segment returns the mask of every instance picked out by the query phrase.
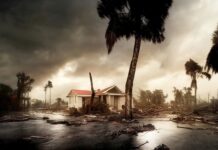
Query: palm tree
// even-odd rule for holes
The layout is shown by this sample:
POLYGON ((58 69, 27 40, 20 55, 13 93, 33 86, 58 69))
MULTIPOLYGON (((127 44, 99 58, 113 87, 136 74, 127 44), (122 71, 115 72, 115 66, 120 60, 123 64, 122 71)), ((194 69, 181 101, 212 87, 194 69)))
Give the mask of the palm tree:
POLYGON ((191 59, 185 63, 186 74, 191 76, 192 81, 191 82, 191 88, 194 88, 195 92, 195 106, 197 103, 197 78, 200 77, 204 77, 204 76, 208 78, 209 80, 211 77, 212 76, 208 73, 203 71, 203 67, 201 66, 193 60, 191 59))
POLYGON ((218 73, 218 60, 217 62, 218 56, 218 26, 217 29, 214 31, 212 39, 213 46, 212 46, 210 51, 207 57, 205 68, 206 68, 208 72, 212 69, 212 70, 214 73, 218 73))
POLYGON ((46 99, 47 93, 46 95, 48 86, 47 83, 44 87, 45 97, 45 104, 44 104, 46 108, 46 99))
POLYGON ((160 43, 165 39, 164 34, 164 29, 165 31, 164 24, 165 20, 168 15, 168 11, 172 3, 172 0, 129 0, 99 0, 97 8, 98 14, 100 18, 109 20, 108 26, 105 35, 107 48, 109 53, 111 52, 114 45, 118 40, 124 37, 128 40, 131 36, 135 38, 135 43, 133 51, 133 54, 130 66, 126 83, 125 88, 126 99, 125 106, 125 115, 127 115, 127 108, 132 119, 132 94, 133 84, 137 63, 140 49, 141 41, 150 41, 154 43, 160 43))
POLYGON ((51 105, 51 88, 53 88, 53 85, 51 81, 48 81, 47 87, 50 89, 50 107, 51 105))

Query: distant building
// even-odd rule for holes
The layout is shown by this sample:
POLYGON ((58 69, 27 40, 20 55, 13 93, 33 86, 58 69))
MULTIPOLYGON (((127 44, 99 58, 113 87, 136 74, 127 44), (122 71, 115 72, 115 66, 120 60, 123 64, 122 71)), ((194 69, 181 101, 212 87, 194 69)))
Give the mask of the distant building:
MULTIPOLYGON (((114 85, 106 88, 102 90, 98 89, 99 90, 95 91, 95 97, 94 101, 100 101, 106 104, 108 104, 110 109, 117 110, 122 110, 122 105, 125 105, 125 95, 118 87, 114 85)), ((86 90, 82 90, 72 89, 67 96, 69 98, 68 101, 68 108, 72 108, 73 107, 78 109, 83 108, 90 104, 91 92, 92 91, 86 90)))

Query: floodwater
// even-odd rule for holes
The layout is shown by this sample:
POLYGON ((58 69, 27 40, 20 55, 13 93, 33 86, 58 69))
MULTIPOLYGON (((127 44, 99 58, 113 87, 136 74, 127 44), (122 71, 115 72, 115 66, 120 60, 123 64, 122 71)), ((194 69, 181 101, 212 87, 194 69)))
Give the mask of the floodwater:
MULTIPOLYGON (((166 119, 145 119, 140 121, 145 124, 150 123, 156 127, 157 130, 140 133, 136 136, 134 135, 122 135, 114 139, 111 138, 110 133, 117 130, 122 129, 124 125, 116 122, 94 123, 88 123, 87 125, 77 126, 68 126, 60 124, 54 125, 48 123, 44 120, 32 120, 20 122, 14 122, 0 123, 0 150, 15 148, 29 149, 33 150, 35 149, 44 150, 70 150, 85 149, 89 150, 94 149, 107 149, 114 150, 118 149, 123 150, 131 149, 148 141, 148 143, 141 146, 139 149, 144 150, 153 150, 157 146, 161 144, 165 144, 172 150, 218 150, 218 134, 214 134, 212 130, 192 130, 180 128, 177 128, 177 124, 166 119)), ((49 116, 49 118, 56 119, 65 119, 65 117, 61 115, 55 114, 49 116)))

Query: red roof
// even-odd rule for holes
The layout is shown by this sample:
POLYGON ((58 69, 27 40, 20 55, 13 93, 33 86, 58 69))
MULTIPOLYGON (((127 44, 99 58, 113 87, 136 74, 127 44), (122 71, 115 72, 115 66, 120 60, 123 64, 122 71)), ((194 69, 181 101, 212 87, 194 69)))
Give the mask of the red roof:
MULTIPOLYGON (((68 95, 68 96, 73 95, 82 95, 87 96, 85 95, 91 96, 92 92, 88 90, 78 90, 74 89, 70 91, 68 95)), ((99 90, 98 90, 96 91, 95 92, 96 95, 100 95, 103 93, 99 90)))
POLYGON ((71 90, 69 94, 68 93, 68 97, 70 95, 91 95, 91 91, 85 90, 78 90, 72 89, 74 90, 71 90))
MULTIPOLYGON (((88 96, 91 96, 92 92, 88 90, 78 90, 74 89, 70 91, 67 97, 71 96, 72 95, 88 96)), ((102 90, 99 89, 95 91, 96 96, 99 95, 105 95, 105 93, 103 93, 110 89, 116 86, 111 86, 109 87, 108 87, 102 90)))

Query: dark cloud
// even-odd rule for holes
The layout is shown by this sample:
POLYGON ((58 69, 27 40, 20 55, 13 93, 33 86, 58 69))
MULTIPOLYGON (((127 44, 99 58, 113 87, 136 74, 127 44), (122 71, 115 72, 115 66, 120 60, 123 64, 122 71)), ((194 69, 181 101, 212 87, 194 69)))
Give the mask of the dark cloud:
MULTIPOLYGON (((12 85, 16 85, 16 80, 15 76, 17 72, 24 71, 33 76, 38 84, 42 81, 46 80, 54 74, 67 63, 72 62, 72 69, 76 65, 75 70, 66 72, 66 77, 87 77, 88 72, 92 72, 94 76, 103 78, 112 79, 124 85, 130 63, 134 41, 131 39, 127 41, 124 39, 119 41, 115 45, 112 53, 108 57, 105 42, 104 35, 107 24, 107 20, 101 20, 98 16, 96 10, 97 0, 5 0, 0 2, 0 81, 12 85)), ((137 70, 135 86, 146 86, 147 82, 166 76, 171 79, 170 74, 184 71, 184 62, 191 57, 203 65, 205 58, 210 46, 210 41, 211 35, 216 26, 217 12, 216 4, 211 0, 174 0, 168 19, 166 21, 166 40, 162 43, 156 45, 145 41, 142 44, 137 70)))
POLYGON ((40 80, 53 73, 60 67, 70 60, 78 59, 85 54, 89 55, 90 54, 100 50, 99 45, 99 40, 98 36, 100 35, 99 29, 101 29, 101 21, 97 21, 96 6, 96 1, 84 0, 86 1, 58 0, 8 0, 0 2, 0 47, 1 62, 0 70, 5 73, 1 73, 0 78, 3 81, 7 80, 14 84, 14 80, 8 79, 6 74, 13 76, 19 71, 24 71, 32 74, 36 78, 40 80))

